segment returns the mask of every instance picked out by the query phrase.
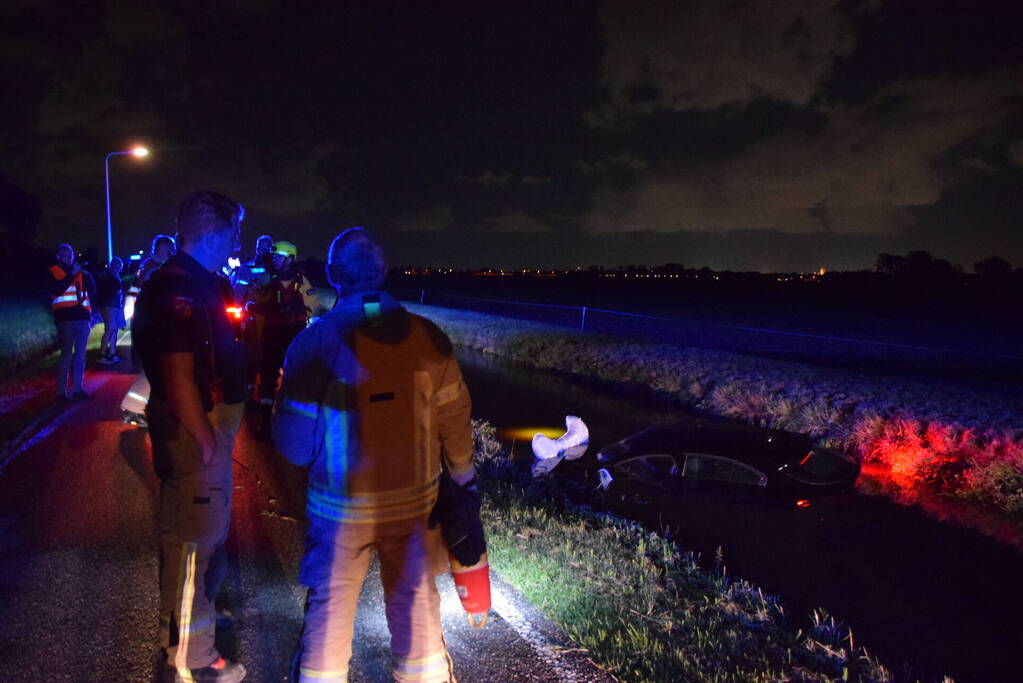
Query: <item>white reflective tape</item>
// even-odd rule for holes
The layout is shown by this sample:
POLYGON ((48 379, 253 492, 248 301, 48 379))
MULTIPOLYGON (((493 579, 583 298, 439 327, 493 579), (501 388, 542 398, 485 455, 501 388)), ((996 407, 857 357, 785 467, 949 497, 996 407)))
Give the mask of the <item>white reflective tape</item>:
MULTIPOLYGON (((188 669, 187 656, 191 626, 192 605, 194 600, 196 571, 196 551, 197 547, 195 543, 187 542, 183 544, 185 572, 184 581, 179 577, 181 589, 181 602, 179 606, 179 617, 178 624, 179 640, 176 651, 175 664, 178 668, 179 676, 182 668, 188 669)), ((188 674, 191 679, 190 670, 188 674)))

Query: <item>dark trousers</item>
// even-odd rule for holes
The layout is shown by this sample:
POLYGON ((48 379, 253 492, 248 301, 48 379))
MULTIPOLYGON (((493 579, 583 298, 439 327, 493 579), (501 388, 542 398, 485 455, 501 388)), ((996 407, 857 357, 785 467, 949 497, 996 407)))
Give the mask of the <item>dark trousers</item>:
POLYGON ((266 404, 272 404, 275 398, 279 377, 287 349, 297 334, 305 328, 304 324, 281 325, 268 322, 264 328, 261 341, 261 363, 259 392, 260 402, 266 404))
POLYGON ((73 320, 57 322, 56 324, 60 355, 57 367, 56 384, 56 394, 68 396, 73 393, 83 391, 83 381, 86 358, 86 347, 91 326, 90 320, 73 320))

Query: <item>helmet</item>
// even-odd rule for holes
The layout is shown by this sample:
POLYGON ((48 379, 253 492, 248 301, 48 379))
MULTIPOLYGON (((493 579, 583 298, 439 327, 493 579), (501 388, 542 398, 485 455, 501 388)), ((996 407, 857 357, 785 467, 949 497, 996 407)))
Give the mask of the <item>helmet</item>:
POLYGON ((297 249, 293 243, 286 241, 279 241, 274 244, 272 252, 275 254, 279 254, 290 257, 294 259, 297 258, 297 249))

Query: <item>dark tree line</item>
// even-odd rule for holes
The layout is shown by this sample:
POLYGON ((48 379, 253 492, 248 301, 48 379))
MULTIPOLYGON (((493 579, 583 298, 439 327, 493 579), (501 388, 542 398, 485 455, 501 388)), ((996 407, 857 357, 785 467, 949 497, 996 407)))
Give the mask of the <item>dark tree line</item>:
MULTIPOLYGON (((962 266, 955 265, 944 259, 937 258, 925 250, 909 251, 905 256, 896 254, 882 253, 876 258, 873 270, 877 273, 914 279, 928 279, 949 277, 963 275, 962 266)), ((986 277, 1007 277, 1013 273, 1013 266, 1009 261, 997 256, 989 256, 973 264, 973 271, 978 275, 986 277)))

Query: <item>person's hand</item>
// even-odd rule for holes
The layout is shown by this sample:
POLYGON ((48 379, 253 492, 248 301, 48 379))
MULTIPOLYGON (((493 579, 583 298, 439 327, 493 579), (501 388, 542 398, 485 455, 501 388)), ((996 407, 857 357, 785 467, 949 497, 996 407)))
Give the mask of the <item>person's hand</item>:
POLYGON ((200 455, 203 466, 208 466, 212 460, 216 450, 216 441, 215 440, 210 440, 204 443, 200 443, 200 455))

